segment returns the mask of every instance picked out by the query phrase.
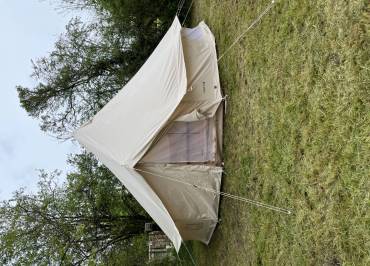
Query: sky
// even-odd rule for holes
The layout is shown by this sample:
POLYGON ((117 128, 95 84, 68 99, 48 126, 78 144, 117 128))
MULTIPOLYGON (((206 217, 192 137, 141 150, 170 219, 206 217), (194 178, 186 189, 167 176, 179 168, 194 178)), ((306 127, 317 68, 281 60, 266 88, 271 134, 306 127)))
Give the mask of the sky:
POLYGON ((70 142, 60 142, 40 130, 38 121, 30 117, 20 106, 15 87, 16 85, 31 86, 36 83, 30 76, 32 70, 31 59, 36 59, 46 55, 52 51, 55 42, 60 34, 64 32, 65 26, 71 17, 76 15, 56 10, 56 6, 51 5, 50 1, 30 0, 0 0, 0 200, 9 199, 14 191, 23 187, 28 192, 36 191, 38 179, 38 169, 44 169, 50 171, 57 169, 62 170, 64 175, 68 169, 66 162, 68 154, 79 151, 78 144, 70 142))

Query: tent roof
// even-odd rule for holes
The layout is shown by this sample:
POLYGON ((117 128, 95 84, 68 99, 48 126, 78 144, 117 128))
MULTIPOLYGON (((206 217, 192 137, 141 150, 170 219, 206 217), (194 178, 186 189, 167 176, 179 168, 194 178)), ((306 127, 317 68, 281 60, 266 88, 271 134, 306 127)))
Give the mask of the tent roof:
POLYGON ((186 93, 187 85, 186 72, 181 37, 181 26, 177 16, 171 26, 155 50, 136 74, 115 97, 96 114, 91 121, 87 123, 75 132, 74 136, 87 150, 91 152, 115 174, 172 241, 178 251, 181 244, 181 237, 171 217, 162 202, 140 174, 133 169, 134 165, 138 162, 150 146, 154 138, 167 122, 186 93))
POLYGON ((74 135, 78 140, 95 146, 107 157, 119 163, 128 167, 133 167, 141 158, 149 147, 154 138, 166 123, 179 104, 186 92, 187 85, 186 72, 181 39, 181 26, 177 17, 168 31, 157 47, 142 67, 136 74, 117 95, 96 114, 91 121, 76 131, 74 135))

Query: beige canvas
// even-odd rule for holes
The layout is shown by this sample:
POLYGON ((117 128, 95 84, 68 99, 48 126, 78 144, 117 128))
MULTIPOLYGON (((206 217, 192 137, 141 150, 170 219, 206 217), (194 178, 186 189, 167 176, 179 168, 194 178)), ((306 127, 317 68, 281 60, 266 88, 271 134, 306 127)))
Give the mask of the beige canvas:
POLYGON ((219 191, 221 184, 222 168, 210 165, 198 165, 190 164, 186 165, 176 164, 139 164, 137 168, 141 174, 159 197, 168 211, 176 225, 183 240, 198 240, 206 244, 208 244, 218 220, 218 214, 219 196, 215 193, 211 193, 200 188, 195 188, 194 185, 200 187, 209 189, 215 191, 219 191))
POLYGON ((155 161, 158 165, 148 170, 156 172, 151 176, 160 177, 159 173, 170 173, 190 182, 203 181, 203 185, 219 191, 222 171, 215 165, 220 163, 220 144, 222 140, 219 133, 222 115, 215 115, 222 99, 218 73, 216 52, 214 38, 210 30, 203 22, 193 29, 182 28, 177 17, 157 47, 139 71, 106 106, 101 109, 94 117, 75 132, 74 136, 82 146, 92 153, 115 174, 170 239, 178 252, 182 239, 196 239, 208 243, 217 222, 218 206, 218 197, 209 193, 184 184, 166 183, 157 179, 150 179, 138 169, 149 165, 137 164, 142 158, 144 162, 155 161), (177 205, 168 204, 172 199, 159 188, 159 183, 177 191, 183 196, 177 199, 177 205), (155 152, 160 155, 157 159, 148 153, 159 143, 161 149, 168 150, 181 146, 181 152, 155 152), (188 211, 189 217, 180 217, 177 212, 182 207, 180 198, 188 211), (167 144, 159 142, 166 132, 180 133, 174 138, 167 136, 167 144), (174 166, 173 170, 164 167, 162 163, 167 160, 174 166), (197 137, 187 139, 192 132, 197 137), (145 155, 152 156, 147 161, 145 155), (193 195, 194 200, 187 199, 193 195), (180 175, 181 170, 186 176, 180 175))

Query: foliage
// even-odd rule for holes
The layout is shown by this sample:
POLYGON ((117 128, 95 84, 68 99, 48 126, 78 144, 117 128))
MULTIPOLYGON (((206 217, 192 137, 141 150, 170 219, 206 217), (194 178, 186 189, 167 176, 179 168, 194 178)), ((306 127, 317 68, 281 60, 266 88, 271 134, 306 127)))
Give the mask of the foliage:
POLYGON ((114 176, 104 167, 88 154, 73 155, 69 163, 75 167, 75 171, 68 174, 66 184, 61 186, 56 183, 59 172, 48 174, 41 170, 40 174, 39 191, 33 195, 28 195, 21 191, 16 192, 13 198, 0 204, 0 264, 24 265, 77 264, 95 264, 108 259, 115 250, 124 250, 137 242, 136 237, 141 236, 144 230, 144 223, 151 220, 138 204, 114 176))
POLYGON ((122 265, 139 266, 143 265, 147 262, 148 258, 148 239, 147 235, 143 235, 134 239, 130 244, 130 245, 124 248, 116 245, 112 247, 112 250, 108 256, 102 261, 101 265, 122 265))

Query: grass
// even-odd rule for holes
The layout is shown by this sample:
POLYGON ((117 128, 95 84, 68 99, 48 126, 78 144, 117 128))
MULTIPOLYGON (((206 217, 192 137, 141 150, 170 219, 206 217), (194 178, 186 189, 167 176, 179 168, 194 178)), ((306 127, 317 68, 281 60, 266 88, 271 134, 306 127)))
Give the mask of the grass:
MULTIPOLYGON (((194 242, 190 244, 197 264, 202 265, 370 265, 370 87, 369 40, 370 9, 368 1, 318 1, 306 0, 294 1, 280 0, 265 18, 219 62, 221 83, 228 99, 225 121, 224 155, 226 174, 223 179, 223 191, 294 210, 294 214, 289 216, 223 198, 220 207, 221 223, 215 232, 209 246, 194 242)), ((191 26, 196 25, 201 20, 205 20, 215 35, 219 55, 223 52, 241 32, 270 2, 266 0, 256 1, 235 1, 196 0, 192 11, 191 26)))

